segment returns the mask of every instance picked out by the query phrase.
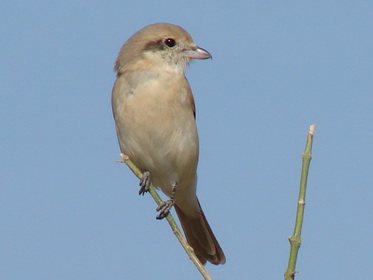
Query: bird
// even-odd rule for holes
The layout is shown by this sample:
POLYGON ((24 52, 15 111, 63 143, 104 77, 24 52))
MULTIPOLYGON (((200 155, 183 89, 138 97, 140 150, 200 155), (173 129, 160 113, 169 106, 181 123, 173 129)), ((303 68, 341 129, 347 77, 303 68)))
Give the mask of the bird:
POLYGON ((187 240, 202 264, 209 262, 216 265, 225 263, 226 258, 207 220, 196 195, 197 183, 197 168, 199 153, 199 142, 196 121, 195 104, 190 85, 185 76, 186 69, 190 61, 194 59, 202 60, 212 58, 210 53, 196 44, 189 33, 180 26, 169 23, 156 23, 144 27, 138 31, 127 40, 121 48, 114 67, 117 77, 112 90, 112 107, 117 136, 121 152, 126 155, 142 172, 139 195, 147 192, 150 182, 170 198, 157 208, 159 212, 158 219, 164 218, 173 206, 177 214, 187 240))

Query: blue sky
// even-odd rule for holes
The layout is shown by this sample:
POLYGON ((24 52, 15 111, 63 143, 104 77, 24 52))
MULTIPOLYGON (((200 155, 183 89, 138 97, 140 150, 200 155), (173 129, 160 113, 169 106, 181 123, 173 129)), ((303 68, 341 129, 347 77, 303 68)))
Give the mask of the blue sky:
POLYGON ((186 72, 195 96, 200 142, 200 152, 198 195, 206 215, 228 259, 224 266, 206 265, 215 279, 281 279, 286 268, 289 250, 287 238, 293 230, 301 162, 308 126, 314 123, 316 127, 306 204, 306 211, 296 279, 368 279, 373 272, 373 228, 371 218, 373 214, 373 144, 373 65, 373 1, 238 1, 229 3, 225 1, 84 1, 3 1, 0 5, 0 60, 0 153, 0 241, 0 278, 9 280, 38 279, 201 279, 165 222, 156 220, 155 204, 149 196, 138 197, 137 180, 125 166, 114 162, 120 157, 111 112, 110 97, 115 75, 112 69, 120 47, 138 29, 155 22, 170 22, 185 27, 199 45, 211 52, 214 60, 194 61, 186 72))

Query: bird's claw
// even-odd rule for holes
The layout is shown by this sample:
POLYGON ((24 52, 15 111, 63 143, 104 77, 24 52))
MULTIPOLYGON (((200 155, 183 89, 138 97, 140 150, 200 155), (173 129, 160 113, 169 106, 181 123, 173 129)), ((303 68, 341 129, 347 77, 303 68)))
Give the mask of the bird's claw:
POLYGON ((150 181, 151 183, 150 177, 150 173, 149 171, 145 171, 142 175, 142 176, 139 183, 140 186, 139 195, 143 195, 147 192, 149 191, 150 181))
POLYGON ((155 209, 159 212, 159 213, 156 218, 156 219, 160 220, 166 217, 170 211, 170 210, 174 204, 174 200, 172 199, 168 199, 170 200, 164 201, 155 209))

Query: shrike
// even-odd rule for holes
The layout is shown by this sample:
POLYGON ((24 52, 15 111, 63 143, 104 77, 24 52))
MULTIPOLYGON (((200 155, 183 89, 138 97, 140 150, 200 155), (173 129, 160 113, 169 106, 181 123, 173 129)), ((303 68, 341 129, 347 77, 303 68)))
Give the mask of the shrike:
POLYGON ((207 59, 212 57, 209 52, 197 46, 190 35, 182 28, 176 25, 165 23, 157 23, 145 27, 130 37, 121 49, 115 65, 117 76, 112 93, 112 105, 118 139, 121 152, 129 157, 143 173, 140 183, 140 194, 146 192, 150 181, 158 188, 162 190, 170 199, 157 209, 160 213, 157 218, 161 219, 166 216, 171 207, 174 206, 187 239, 200 261, 204 264, 208 261, 214 264, 225 264, 225 256, 208 223, 196 195, 197 176, 196 172, 198 160, 199 146, 195 117, 195 105, 190 86, 185 76, 186 67, 191 59, 207 59))

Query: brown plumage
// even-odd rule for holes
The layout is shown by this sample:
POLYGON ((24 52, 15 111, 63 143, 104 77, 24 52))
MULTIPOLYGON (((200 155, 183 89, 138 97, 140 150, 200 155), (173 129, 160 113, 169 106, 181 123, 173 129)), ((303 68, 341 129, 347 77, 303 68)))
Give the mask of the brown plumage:
POLYGON ((117 79, 114 85, 112 95, 112 104, 117 134, 121 152, 127 155, 143 172, 150 171, 152 183, 170 197, 174 198, 174 205, 189 244, 194 248, 196 254, 202 263, 210 262, 214 264, 220 264, 225 263, 225 256, 210 227, 203 212, 196 195, 197 176, 196 172, 198 161, 199 147, 197 130, 195 120, 195 109, 193 96, 188 82, 185 76, 185 69, 191 59, 203 59, 212 58, 209 53, 195 44, 189 34, 179 26, 165 23, 159 23, 145 27, 129 38, 120 51, 115 67, 117 74, 117 79), (176 185, 176 191, 172 192, 172 187, 176 185))

